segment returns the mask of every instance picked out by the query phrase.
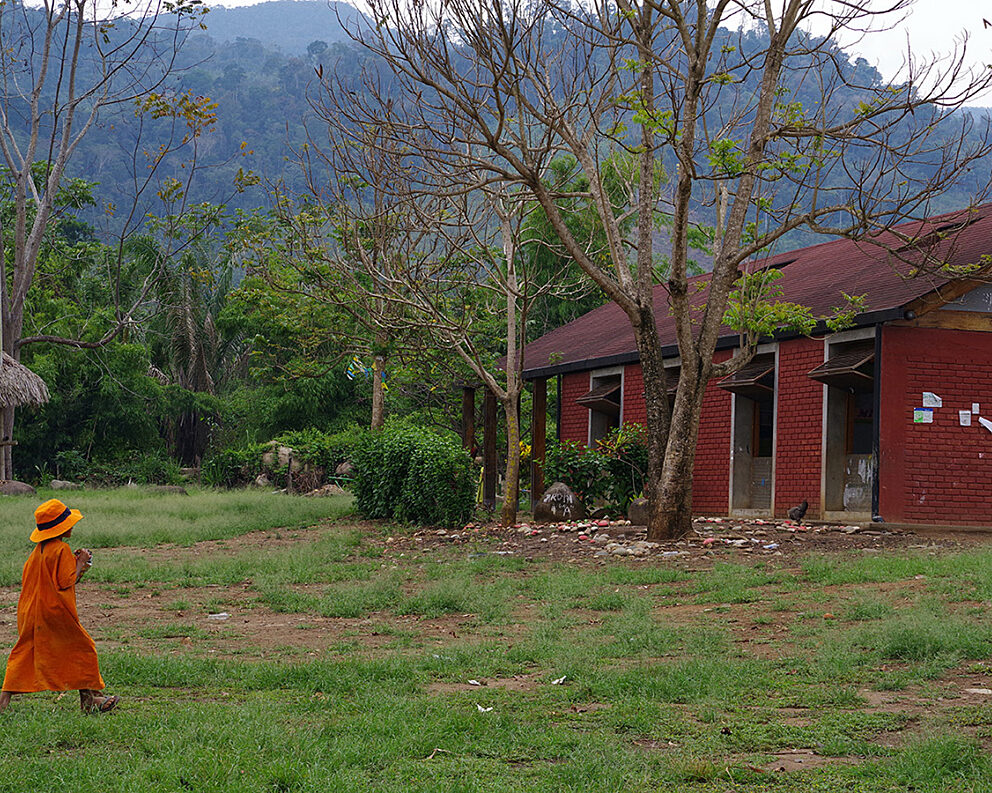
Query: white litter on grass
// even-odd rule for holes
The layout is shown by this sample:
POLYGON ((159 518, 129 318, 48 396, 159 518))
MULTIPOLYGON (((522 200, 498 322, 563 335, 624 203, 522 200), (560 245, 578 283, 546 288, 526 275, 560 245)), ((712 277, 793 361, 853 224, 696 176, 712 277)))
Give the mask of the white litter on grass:
POLYGON ((207 618, 211 620, 222 621, 229 619, 230 615, 226 612, 221 612, 219 613, 209 614, 207 618))
POLYGON ((564 683, 566 679, 567 676, 563 676, 559 678, 552 681, 551 680, 551 685, 560 685, 564 683))
POLYGON ((493 711, 493 707, 484 708, 484 707, 478 704, 477 703, 477 708, 480 713, 485 713, 493 711))
POLYGON ((484 685, 483 683, 477 680, 473 679, 470 679, 467 681, 469 685, 476 686, 480 686, 484 685))

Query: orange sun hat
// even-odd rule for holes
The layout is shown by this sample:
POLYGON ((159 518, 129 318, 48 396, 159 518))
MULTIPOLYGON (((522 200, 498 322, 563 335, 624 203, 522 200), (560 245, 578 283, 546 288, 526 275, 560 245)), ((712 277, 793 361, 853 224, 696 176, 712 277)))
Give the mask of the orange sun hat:
POLYGON ((59 499, 52 499, 43 503, 35 510, 36 528, 29 537, 31 541, 37 543, 57 537, 69 531, 83 516, 79 510, 67 508, 59 499))

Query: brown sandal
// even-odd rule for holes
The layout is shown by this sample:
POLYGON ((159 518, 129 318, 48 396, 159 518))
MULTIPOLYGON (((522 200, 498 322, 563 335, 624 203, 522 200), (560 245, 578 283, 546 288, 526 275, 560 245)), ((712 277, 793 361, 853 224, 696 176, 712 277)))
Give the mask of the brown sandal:
POLYGON ((89 714, 107 713, 115 709, 119 703, 119 696, 114 695, 106 697, 102 697, 100 701, 89 705, 86 711, 89 714))

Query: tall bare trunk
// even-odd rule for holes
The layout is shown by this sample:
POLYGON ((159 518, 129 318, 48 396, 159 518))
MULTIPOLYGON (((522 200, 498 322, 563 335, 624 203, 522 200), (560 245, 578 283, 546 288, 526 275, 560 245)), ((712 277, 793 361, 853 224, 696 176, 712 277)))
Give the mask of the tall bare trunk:
POLYGON ((372 413, 370 426, 372 430, 377 430, 382 428, 384 424, 384 385, 383 376, 385 364, 385 357, 381 355, 376 355, 373 360, 372 387, 372 413))
POLYGON ((685 392, 676 401, 671 418, 671 425, 660 478, 657 487, 659 499, 653 510, 652 521, 648 534, 653 541, 682 538, 692 530, 692 517, 693 476, 702 397, 701 392, 705 390, 707 380, 690 371, 681 376, 690 378, 685 384, 685 392))
POLYGON ((504 402, 507 431, 507 457, 505 490, 501 518, 501 524, 507 527, 516 523, 519 497, 520 451, 519 401, 514 397, 504 402))
MULTIPOLYGON (((15 352, 13 343, 14 337, 11 332, 7 300, 6 271, 4 264, 0 260, 0 351, 4 352, 13 357, 15 352)), ((14 408, 10 406, 1 406, 0 411, 0 440, 5 441, 12 440, 14 423, 14 408)), ((12 447, 8 445, 0 445, 0 482, 13 477, 12 458, 12 447)), ((4 363, 0 355, 0 369, 4 363)), ((4 254, 0 247, 0 257, 4 254)))
POLYGON ((520 449, 520 431, 519 420, 521 383, 517 328, 518 317, 517 302, 518 285, 515 255, 516 243, 508 207, 504 207, 501 213, 501 230, 506 268, 506 296, 507 346, 506 367, 507 385, 504 406, 507 423, 507 455, 506 482, 501 521, 503 526, 515 524, 519 501, 520 449))
MULTIPOLYGON (((652 510, 661 503, 662 496, 661 483, 666 451, 669 439, 671 418, 668 396, 668 385, 665 373, 661 347, 654 321, 653 311, 642 309, 642 315, 634 330, 641 363, 645 397, 648 464, 644 495, 647 499, 652 510)), ((656 522, 653 512, 648 527, 649 538, 654 538, 656 522)))
MULTIPOLYGON (((12 447, 9 445, 0 446, 0 481, 13 478, 12 457, 12 447)), ((5 406, 0 412, 0 421, 2 421, 2 432, 0 432, 0 438, 6 441, 12 439, 14 422, 14 408, 5 406)))

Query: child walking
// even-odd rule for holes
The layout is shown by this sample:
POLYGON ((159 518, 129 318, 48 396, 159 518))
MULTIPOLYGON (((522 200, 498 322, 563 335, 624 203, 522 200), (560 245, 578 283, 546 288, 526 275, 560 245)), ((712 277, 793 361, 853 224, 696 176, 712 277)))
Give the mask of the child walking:
POLYGON ((35 512, 36 528, 29 539, 37 544, 23 567, 21 594, 18 603, 18 640, 9 657, 0 697, 0 712, 6 708, 13 694, 43 691, 79 690, 81 707, 84 713, 100 713, 112 710, 118 705, 118 696, 103 696, 104 682, 99 671, 95 644, 79 622, 76 605, 75 586, 92 563, 92 554, 86 548, 73 552, 65 541, 71 536, 72 528, 83 516, 78 510, 70 509, 56 498, 40 505, 35 512))

